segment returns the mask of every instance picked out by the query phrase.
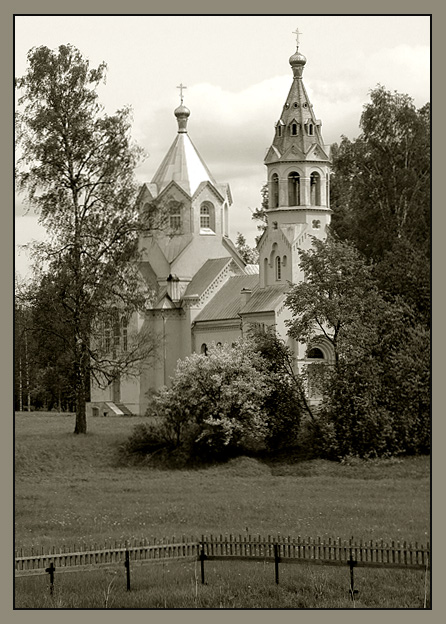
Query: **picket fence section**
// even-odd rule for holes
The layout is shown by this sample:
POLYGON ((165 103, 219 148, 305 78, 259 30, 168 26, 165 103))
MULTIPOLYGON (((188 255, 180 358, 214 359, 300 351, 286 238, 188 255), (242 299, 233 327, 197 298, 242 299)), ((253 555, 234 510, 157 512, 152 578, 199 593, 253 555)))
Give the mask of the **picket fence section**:
POLYGON ((59 572, 121 565, 153 563, 169 560, 189 558, 201 561, 203 567, 204 560, 230 560, 273 561, 277 563, 294 563, 328 565, 346 565, 358 567, 377 567, 427 570, 430 566, 430 546, 416 543, 353 540, 289 537, 255 536, 212 535, 207 536, 176 539, 148 540, 135 541, 102 548, 81 546, 56 550, 47 553, 21 550, 16 551, 15 564, 15 573, 16 577, 44 574, 53 570, 59 572))
POLYGON ((68 546, 58 550, 53 547, 49 553, 44 553, 42 548, 40 552, 28 551, 24 549, 16 550, 15 565, 15 577, 44 574, 48 571, 48 566, 52 563, 57 572, 73 571, 95 567, 110 567, 122 564, 129 560, 136 564, 149 563, 174 559, 197 558, 199 551, 199 542, 194 538, 182 537, 180 542, 174 538, 170 540, 165 538, 161 539, 144 540, 116 544, 112 546, 101 548, 83 545, 67 550, 68 546))

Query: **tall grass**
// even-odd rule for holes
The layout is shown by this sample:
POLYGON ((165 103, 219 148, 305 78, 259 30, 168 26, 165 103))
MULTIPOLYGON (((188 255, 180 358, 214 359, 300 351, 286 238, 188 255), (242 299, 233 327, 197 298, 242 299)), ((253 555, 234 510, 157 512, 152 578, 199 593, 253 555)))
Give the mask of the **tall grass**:
POLYGON ((18 578, 16 582, 16 608, 150 608, 154 609, 213 608, 247 608, 258 609, 283 608, 300 609, 323 608, 424 608, 424 573, 419 571, 381 570, 360 569, 355 574, 355 586, 359 591, 353 604, 349 594, 349 569, 328 568, 299 565, 283 565, 280 569, 280 583, 276 586, 274 578, 274 565, 270 563, 248 562, 207 562, 206 567, 206 585, 201 585, 199 565, 194 562, 177 561, 134 567, 131 572, 131 591, 127 593, 124 567, 105 570, 94 570, 90 572, 79 572, 55 573, 54 595, 50 595, 47 577, 18 578))
MULTIPOLYGON (((90 419, 87 436, 73 436, 74 416, 32 414, 16 414, 16 475, 15 538, 17 547, 55 547, 83 544, 101 546, 110 541, 142 538, 210 534, 274 534, 369 539, 401 540, 427 542, 429 530, 429 459, 412 458, 338 464, 322 461, 264 463, 251 458, 238 458, 223 465, 205 469, 172 471, 120 464, 118 449, 141 419, 112 417, 90 419)), ((348 570, 319 569, 310 571, 301 566, 281 566, 281 584, 276 588, 270 566, 244 562, 207 564, 207 586, 196 588, 194 563, 164 564, 162 582, 159 570, 148 565, 134 570, 131 593, 125 593, 125 582, 114 580, 108 591, 107 607, 131 605, 159 608, 223 606, 227 608, 289 606, 295 608, 352 606, 348 593, 348 570)), ((103 608, 110 582, 116 577, 97 572, 57 574, 55 596, 40 590, 49 582, 45 577, 16 579, 17 606, 41 607, 45 600, 48 606, 103 608)), ((361 606, 418 607, 423 605, 424 575, 418 572, 361 570, 358 575, 361 606)))

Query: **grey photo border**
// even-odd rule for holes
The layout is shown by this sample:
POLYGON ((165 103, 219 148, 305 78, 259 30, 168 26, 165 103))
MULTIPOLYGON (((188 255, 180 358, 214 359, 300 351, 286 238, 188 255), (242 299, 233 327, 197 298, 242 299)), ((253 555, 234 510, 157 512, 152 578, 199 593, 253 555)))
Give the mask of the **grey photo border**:
MULTIPOLYGON (((313 7, 288 0, 273 4, 267 0, 245 1, 227 0, 221 7, 202 0, 190 0, 186 3, 175 0, 167 3, 130 0, 124 5, 116 0, 107 2, 78 0, 73 11, 70 5, 54 0, 42 0, 38 3, 27 0, 4 0, 0 9, 1 19, 2 74, 4 85, 1 98, 2 114, 2 132, 1 167, 3 195, 5 199, 2 217, 0 256, 1 286, 4 293, 1 304, 2 347, 0 384, 3 401, 1 447, 1 490, 3 499, 1 525, 5 550, 0 579, 2 616, 19 621, 31 619, 38 624, 48 621, 48 611, 13 611, 13 404, 12 399, 13 377, 13 231, 13 116, 13 14, 20 14, 141 14, 170 14, 174 15, 213 14, 246 15, 253 14, 298 16, 301 7, 301 14, 322 15, 362 14, 367 15, 432 15, 432 50, 433 118, 435 122, 433 130, 433 206, 440 196, 439 185, 434 183, 440 178, 440 164, 435 157, 440 151, 446 122, 441 111, 446 89, 440 74, 445 56, 444 43, 445 9, 439 0, 423 3, 407 0, 404 4, 393 0, 375 0, 372 10, 352 0, 341 0, 335 4, 326 0, 321 0, 313 7), (440 113, 436 112, 435 102, 439 104, 440 113)), ((432 575, 433 609, 425 615, 431 621, 443 612, 441 588, 444 583, 444 573, 436 562, 441 560, 444 548, 443 535, 434 529, 443 525, 445 506, 441 475, 446 468, 444 455, 439 450, 440 441, 444 439, 445 423, 442 418, 438 390, 433 395, 433 424, 435 435, 433 441, 432 481, 433 485, 432 524, 434 532, 432 540, 435 544, 434 566, 437 573, 432 575)), ((446 296, 442 290, 441 264, 444 260, 440 238, 441 226, 445 224, 445 218, 438 208, 433 214, 435 227, 433 227, 433 330, 441 318, 446 296)), ((210 618, 207 611, 159 611, 148 611, 147 616, 157 622, 176 622, 178 618, 187 623, 210 618)), ((271 616, 268 610, 252 611, 240 610, 232 613, 212 611, 211 619, 224 621, 228 617, 250 622, 268 621, 271 616)), ((445 371, 442 354, 445 338, 434 332, 432 366, 434 391, 441 382, 440 374, 445 371)), ((346 621, 346 612, 342 610, 305 611, 305 621, 323 621, 327 615, 334 624, 346 621)), ((422 616, 416 611, 396 610, 388 613, 394 621, 410 622, 422 616)), ((91 611, 95 621, 114 622, 123 618, 119 611, 91 611)), ((288 610, 278 611, 273 615, 284 621, 292 621, 298 614, 288 610)), ((361 621, 374 621, 380 614, 379 610, 361 611, 361 621)), ((74 621, 78 616, 76 611, 64 611, 63 621, 74 621)), ((140 610, 131 611, 131 619, 144 617, 140 610)))

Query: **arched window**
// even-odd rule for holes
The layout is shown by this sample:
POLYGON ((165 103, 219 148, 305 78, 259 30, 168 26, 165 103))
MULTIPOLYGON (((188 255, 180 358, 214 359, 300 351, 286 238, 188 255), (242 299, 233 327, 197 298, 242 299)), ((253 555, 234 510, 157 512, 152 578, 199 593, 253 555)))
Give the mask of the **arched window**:
POLYGON ((276 128, 276 133, 278 137, 281 137, 282 135, 282 126, 280 125, 279 124, 276 128))
POLYGON ((298 133, 298 128, 297 123, 292 123, 291 126, 291 134, 292 136, 296 136, 298 133))
POLYGON ((208 205, 202 205, 200 209, 200 227, 201 229, 206 228, 210 228, 210 210, 208 205))
POLYGON ((280 281, 281 279, 281 268, 282 270, 281 260, 280 256, 277 256, 276 259, 275 263, 276 265, 276 281, 280 281))
POLYGON ((223 210, 224 231, 223 233, 225 237, 229 236, 229 213, 228 206, 225 202, 223 210))
POLYGON ((324 354, 319 347, 310 347, 306 353, 307 360, 320 360, 317 362, 309 362, 307 366, 308 394, 310 399, 320 400, 323 395, 323 390, 326 368, 323 362, 325 359, 324 354))
POLYGON ((325 204, 328 208, 330 205, 330 175, 331 174, 327 173, 326 178, 326 199, 325 204))
POLYGON ((307 358, 310 359, 324 359, 324 355, 321 349, 317 347, 313 347, 308 350, 307 354, 307 358))
POLYGON ((201 345, 201 354, 203 354, 207 356, 208 350, 206 342, 201 345))
POLYGON ((282 266, 285 267, 286 267, 287 263, 287 257, 285 254, 282 259, 282 266))
POLYGON ((215 210, 214 206, 211 202, 207 201, 201 204, 200 209, 200 232, 205 234, 215 232, 215 210))
POLYGON ((169 209, 169 223, 171 228, 176 230, 181 227, 181 210, 179 202, 173 202, 169 209))
POLYGON ((271 208, 275 208, 278 207, 279 203, 279 179, 277 174, 273 174, 271 180, 271 208))
POLYGON ((308 133, 311 137, 313 134, 313 124, 310 123, 308 126, 308 133))
POLYGON ((310 177, 310 204, 314 206, 321 206, 320 191, 320 176, 318 172, 313 172, 310 177))
POLYGON ((264 286, 266 287, 268 284, 268 260, 266 256, 264 259, 264 286))
POLYGON ((293 171, 288 176, 288 206, 295 206, 300 205, 300 177, 298 173, 293 171))

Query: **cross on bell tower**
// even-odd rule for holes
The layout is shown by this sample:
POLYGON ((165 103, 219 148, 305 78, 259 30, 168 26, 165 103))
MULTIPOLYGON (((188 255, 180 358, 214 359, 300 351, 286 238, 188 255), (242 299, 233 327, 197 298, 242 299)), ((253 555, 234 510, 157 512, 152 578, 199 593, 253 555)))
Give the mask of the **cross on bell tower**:
POLYGON ((187 89, 188 88, 181 83, 180 84, 180 85, 175 88, 181 89, 180 90, 181 106, 183 103, 183 89, 187 89))

